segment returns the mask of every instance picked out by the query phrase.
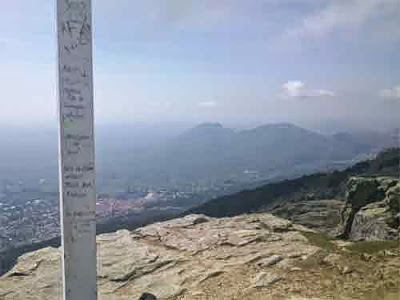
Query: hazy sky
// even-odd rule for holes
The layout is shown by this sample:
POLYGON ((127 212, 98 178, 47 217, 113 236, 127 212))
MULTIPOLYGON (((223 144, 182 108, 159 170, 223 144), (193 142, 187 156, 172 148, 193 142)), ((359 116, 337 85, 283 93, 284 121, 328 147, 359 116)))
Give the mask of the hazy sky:
MULTIPOLYGON (((264 122, 287 121, 302 123, 355 120, 357 124, 372 126, 394 126, 400 112, 400 0, 219 0, 93 0, 94 20, 95 106, 97 123, 114 123, 144 121, 181 121, 264 122)), ((14 0, 1 2, 0 35, 0 67, 1 93, 0 126, 19 125, 30 126, 56 124, 56 63, 55 0, 14 0)))

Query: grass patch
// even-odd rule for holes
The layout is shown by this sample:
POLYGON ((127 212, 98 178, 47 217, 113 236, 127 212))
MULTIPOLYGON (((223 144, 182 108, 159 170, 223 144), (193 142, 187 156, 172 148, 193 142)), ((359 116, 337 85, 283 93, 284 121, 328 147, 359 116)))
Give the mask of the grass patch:
POLYGON ((308 232, 303 231, 302 234, 306 237, 310 244, 311 244, 326 250, 333 251, 337 250, 337 246, 333 243, 332 242, 333 238, 325 234, 320 233, 308 232))
POLYGON ((383 250, 388 250, 395 249, 399 247, 399 243, 398 239, 393 241, 372 241, 356 242, 353 244, 346 247, 349 250, 353 252, 364 253, 373 254, 383 250))

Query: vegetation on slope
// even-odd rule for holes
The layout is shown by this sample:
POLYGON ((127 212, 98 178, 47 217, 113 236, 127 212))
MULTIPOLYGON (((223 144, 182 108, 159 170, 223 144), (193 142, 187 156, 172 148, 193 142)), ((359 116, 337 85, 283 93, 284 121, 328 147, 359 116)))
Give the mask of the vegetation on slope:
POLYGON ((299 201, 303 200, 344 198, 345 188, 345 184, 349 177, 354 176, 382 176, 399 177, 399 160, 400 148, 389 148, 378 154, 374 159, 358 163, 353 166, 342 171, 336 171, 329 173, 319 173, 308 175, 292 180, 285 180, 280 182, 268 184, 252 190, 247 190, 231 195, 224 196, 210 201, 204 204, 189 210, 188 213, 203 213, 210 216, 221 217, 238 215, 239 214, 259 211, 269 205, 274 201, 299 201))

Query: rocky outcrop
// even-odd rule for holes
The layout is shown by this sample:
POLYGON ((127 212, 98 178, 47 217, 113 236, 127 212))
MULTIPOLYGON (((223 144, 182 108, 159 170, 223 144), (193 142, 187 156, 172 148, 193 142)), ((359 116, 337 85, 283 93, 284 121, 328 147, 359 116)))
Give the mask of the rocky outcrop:
POLYGON ((332 199, 327 200, 313 200, 294 202, 284 202, 272 205, 266 209, 267 211, 280 217, 291 220, 295 223, 303 225, 309 228, 317 230, 325 233, 329 233, 339 225, 341 213, 345 205, 344 201, 332 199))
MULTIPOLYGON (((231 287, 225 291, 220 291, 224 296, 219 299, 231 299, 231 295, 251 295, 278 283, 284 278, 283 271, 277 267, 285 260, 287 268, 293 263, 301 257, 308 257, 318 251, 318 247, 311 245, 299 230, 305 229, 287 221, 268 214, 256 214, 220 219, 210 218, 203 215, 190 215, 183 218, 154 224, 132 231, 122 230, 114 233, 97 236, 98 264, 98 284, 100 299, 138 299, 145 293, 151 294, 160 299, 179 299, 185 295, 184 299, 205 299, 206 295, 214 293, 217 286, 209 291, 203 289, 212 282, 224 282, 231 287), (242 277, 237 276, 243 271, 242 277)), ((17 265, 0 279, 0 300, 30 299, 50 300, 59 298, 60 293, 60 251, 55 248, 46 248, 35 252, 29 253, 19 258, 17 265)))
POLYGON ((341 214, 341 222, 337 229, 336 234, 340 237, 348 238, 354 240, 365 240, 369 241, 378 240, 397 239, 399 235, 400 189, 399 180, 392 178, 379 177, 375 178, 355 177, 349 179, 347 185, 346 204, 341 214))
MULTIPOLYGON (((191 299, 250 299, 254 300, 283 299, 332 299, 337 296, 340 300, 360 299, 371 287, 372 281, 374 288, 379 280, 369 269, 372 263, 363 261, 327 241, 321 242, 317 232, 266 213, 260 213, 227 218, 211 218, 204 215, 189 215, 183 218, 150 225, 133 231, 121 230, 114 233, 99 235, 97 241, 98 263, 97 267, 99 300, 172 299, 180 300, 191 299)), ((28 253, 19 258, 17 265, 0 279, 0 300, 47 300, 60 299, 61 291, 60 251, 56 248, 45 248, 35 252, 28 253)), ((400 264, 397 257, 389 257, 399 264, 384 262, 384 267, 392 265, 394 271, 382 273, 385 283, 400 264)))

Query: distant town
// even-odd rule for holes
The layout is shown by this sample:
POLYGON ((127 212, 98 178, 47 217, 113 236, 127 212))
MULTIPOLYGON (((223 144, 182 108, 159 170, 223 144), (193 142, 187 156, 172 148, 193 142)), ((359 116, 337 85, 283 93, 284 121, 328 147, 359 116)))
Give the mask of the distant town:
MULTIPOLYGON (((5 181, 0 192, 0 234, 0 253, 12 248, 46 241, 60 236, 58 192, 47 188, 43 188, 44 184, 40 181, 37 187, 27 187, 21 182, 5 181)), ((98 193, 96 203, 97 224, 103 224, 111 220, 123 217, 128 217, 133 214, 144 215, 148 212, 157 210, 181 211, 191 206, 225 193, 233 186, 234 182, 228 180, 219 185, 207 186, 194 185, 179 188, 165 188, 143 187, 137 188, 127 187, 125 191, 111 194, 105 193, 98 193)))

